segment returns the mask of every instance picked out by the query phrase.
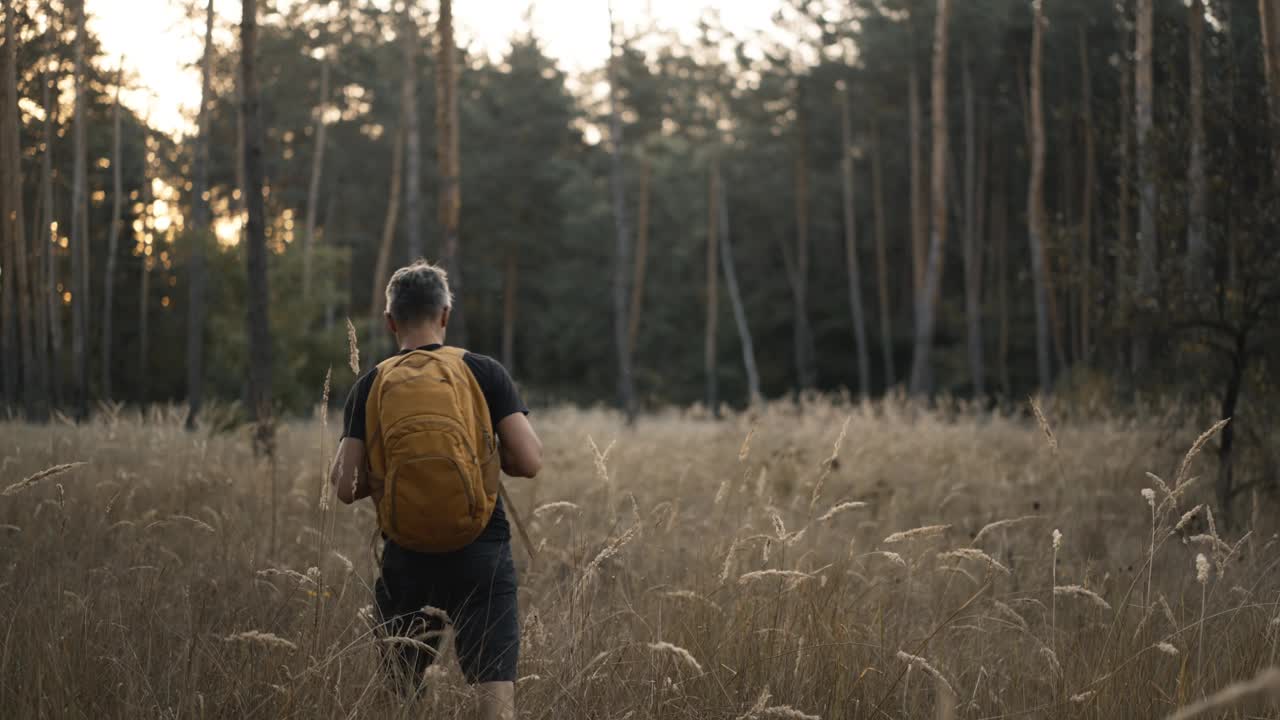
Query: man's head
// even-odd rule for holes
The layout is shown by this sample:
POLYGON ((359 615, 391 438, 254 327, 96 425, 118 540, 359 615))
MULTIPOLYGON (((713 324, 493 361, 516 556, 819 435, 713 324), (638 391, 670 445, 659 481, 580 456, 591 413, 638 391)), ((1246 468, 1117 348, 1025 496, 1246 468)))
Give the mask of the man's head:
POLYGON ((398 269, 392 276, 386 288, 386 317, 388 329, 402 340, 410 336, 430 335, 430 342, 443 342, 452 304, 452 295, 450 291, 446 272, 438 266, 420 260, 408 266, 398 269))

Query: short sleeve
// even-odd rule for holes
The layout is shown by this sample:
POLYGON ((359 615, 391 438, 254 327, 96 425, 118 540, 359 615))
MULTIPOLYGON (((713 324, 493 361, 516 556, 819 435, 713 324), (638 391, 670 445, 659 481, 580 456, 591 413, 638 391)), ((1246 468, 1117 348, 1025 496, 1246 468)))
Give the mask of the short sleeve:
POLYGON ((513 414, 519 413, 528 414, 529 410, 522 400, 514 382, 506 369, 502 364, 490 357, 468 352, 464 359, 480 386, 489 409, 492 424, 495 428, 501 420, 513 414))
POLYGON ((376 367, 359 379, 349 392, 344 408, 342 437, 365 440, 366 424, 366 408, 370 390, 377 371, 376 367))

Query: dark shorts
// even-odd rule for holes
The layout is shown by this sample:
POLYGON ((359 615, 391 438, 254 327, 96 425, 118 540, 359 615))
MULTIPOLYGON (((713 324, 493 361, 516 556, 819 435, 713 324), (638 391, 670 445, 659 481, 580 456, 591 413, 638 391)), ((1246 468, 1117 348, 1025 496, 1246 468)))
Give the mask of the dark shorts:
POLYGON ((401 680, 414 687, 434 660, 445 622, 424 606, 444 611, 455 629, 455 648, 467 683, 515 681, 520 638, 517 601, 517 578, 509 542, 476 542, 454 553, 428 554, 409 551, 389 541, 385 544, 380 577, 375 586, 375 602, 383 637, 410 637, 418 643, 386 642, 387 659, 401 680))

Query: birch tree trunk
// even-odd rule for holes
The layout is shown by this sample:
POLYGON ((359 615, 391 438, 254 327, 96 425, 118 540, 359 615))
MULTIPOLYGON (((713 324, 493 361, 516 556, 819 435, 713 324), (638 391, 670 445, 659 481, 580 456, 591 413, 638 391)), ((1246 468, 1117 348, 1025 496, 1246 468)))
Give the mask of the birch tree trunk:
POLYGON ((633 422, 636 412, 631 361, 627 348, 628 300, 628 272, 631 267, 630 229, 627 215, 625 181, 623 173, 624 138, 618 94, 617 64, 619 51, 616 24, 611 3, 609 9, 610 35, 610 56, 608 64, 610 111, 611 186, 615 226, 615 251, 613 273, 613 287, 614 341, 617 364, 619 403, 629 422, 633 422))
POLYGON ((947 58, 950 0, 938 0, 935 30, 932 88, 932 170, 931 181, 932 221, 928 259, 924 285, 916 299, 916 328, 910 389, 913 395, 925 395, 931 391, 932 379, 931 354, 935 320, 935 309, 941 281, 944 248, 947 231, 946 161, 948 154, 947 99, 947 58))
POLYGON ((264 178, 261 117, 255 55, 257 36, 256 8, 257 0, 242 0, 240 76, 242 103, 240 111, 244 121, 244 165, 247 185, 242 191, 248 211, 245 236, 247 263, 247 326, 249 353, 249 404, 258 424, 254 450, 260 454, 270 454, 273 442, 273 433, 270 426, 272 395, 272 350, 268 311, 270 299, 265 235, 264 178))
POLYGON ((1189 289, 1196 290, 1202 288, 1207 277, 1207 186, 1205 164, 1204 82, 1203 71, 1203 41, 1205 14, 1204 0, 1192 0, 1189 10, 1190 138, 1190 153, 1188 173, 1189 204, 1185 277, 1189 289))
POLYGON ((639 183, 639 195, 637 229, 637 239, 630 305, 628 332, 628 353, 634 364, 635 350, 637 345, 646 276, 649 234, 651 163, 647 155, 642 154, 639 183))
MULTIPOLYGON (((113 112, 113 126, 111 163, 112 171, 112 211, 108 235, 108 247, 103 281, 102 354, 101 381, 103 398, 109 402, 113 396, 112 380, 113 362, 112 354, 114 289, 117 261, 118 245, 123 199, 121 136, 122 128, 120 97, 123 69, 123 57, 117 72, 113 112)), ((144 189, 144 195, 149 191, 144 189)))
POLYGON ((188 411, 185 427, 189 430, 195 430, 203 402, 204 331, 206 312, 206 247, 213 235, 208 197, 209 187, 210 119, 213 96, 212 84, 214 0, 207 0, 204 50, 201 65, 202 88, 193 171, 193 188, 191 204, 192 221, 188 278, 188 318, 186 346, 188 411))
POLYGON ((459 121, 457 90, 456 48, 454 38, 452 0, 440 0, 436 69, 436 121, 439 192, 438 214, 443 236, 441 260, 449 274, 450 286, 454 296, 454 306, 450 318, 450 332, 454 345, 465 347, 468 339, 465 309, 463 272, 460 253, 459 227, 461 204, 459 121))
POLYGON ((417 53, 420 40, 418 27, 410 11, 410 6, 406 6, 403 19, 401 40, 404 54, 404 71, 401 96, 405 122, 406 179, 405 184, 405 228, 408 262, 413 262, 423 257, 425 252, 421 232, 421 130, 419 118, 417 92, 417 53))
POLYGON ((1153 69, 1152 54, 1154 29, 1153 0, 1137 0, 1135 106, 1139 195, 1138 265, 1137 270, 1138 319, 1135 325, 1133 367, 1135 375, 1139 375, 1149 367, 1152 340, 1150 326, 1156 303, 1157 268, 1156 259, 1157 245, 1156 226, 1157 196, 1154 174, 1154 157, 1150 136, 1153 124, 1153 69))
POLYGON ((870 367, 862 293, 857 243, 854 180, 853 140, 848 93, 848 89, 842 82, 838 88, 842 128, 841 172, 842 176, 842 202, 845 242, 846 270, 848 277, 853 330, 857 356, 860 393, 864 399, 870 397, 870 367))
POLYGON ((76 417, 82 421, 88 419, 88 340, 90 299, 89 286, 89 243, 87 183, 86 113, 86 81, 84 53, 85 33, 85 0, 76 0, 74 7, 76 30, 74 49, 74 68, 73 169, 71 213, 72 223, 70 243, 72 258, 72 311, 73 315, 72 348, 74 371, 74 403, 76 417))
MULTIPOLYGON (((405 140, 406 130, 402 127, 397 130, 392 152, 391 173, 389 182, 388 203, 375 264, 368 322, 368 334, 375 357, 380 357, 388 348, 387 335, 380 331, 382 316, 385 306, 385 289, 389 279, 391 254, 399 212, 403 174, 405 140)), ((404 109, 402 109, 402 126, 404 122, 404 109)))
POLYGON ((877 275, 882 361, 884 367, 886 391, 897 385, 893 347, 892 312, 890 297, 887 250, 886 216, 883 193, 883 182, 880 137, 878 123, 873 124, 872 135, 872 173, 877 275))
POLYGON ((1089 63, 1087 35, 1085 29, 1081 28, 1078 36, 1082 87, 1081 96, 1084 142, 1084 176, 1082 194, 1082 215, 1080 256, 1079 333, 1080 360, 1088 366, 1092 356, 1092 317, 1094 304, 1093 289, 1094 270, 1093 227, 1095 219, 1094 206, 1097 180, 1096 140, 1092 112, 1092 76, 1089 63))
POLYGON ((330 60, 326 57, 321 60, 320 91, 315 113, 314 132, 315 141, 309 182, 303 241, 303 282, 302 291, 304 301, 309 299, 311 293, 315 244, 316 215, 319 202, 320 187, 326 143, 327 126, 325 115, 329 103, 330 60))
POLYGON ((1028 189, 1028 231, 1032 270, 1033 288, 1037 322, 1037 366, 1041 391, 1049 392, 1053 382, 1050 363, 1050 336, 1044 244, 1047 231, 1043 197, 1045 149, 1041 71, 1044 18, 1043 13, 1043 0, 1033 0, 1034 13, 1030 67, 1030 123, 1031 167, 1028 189))
POLYGON ((704 329, 704 369, 706 385, 705 399, 707 407, 715 417, 719 417, 718 374, 717 370, 719 302, 718 271, 717 267, 719 230, 718 225, 720 215, 718 206, 720 198, 719 158, 713 156, 709 177, 708 208, 708 223, 706 247, 706 261, 705 304, 706 318, 704 329))
POLYGON ((749 405, 753 406, 761 401, 760 383, 753 341, 738 283, 732 245, 731 234, 729 229, 728 192, 722 175, 719 185, 720 195, 718 205, 720 216, 718 227, 720 235, 719 240, 720 260, 742 350, 744 367, 747 380, 749 405))
POLYGON ((967 42, 964 47, 962 75, 964 106, 965 140, 964 239, 963 253, 965 276, 965 306, 967 330, 967 348, 971 383, 975 397, 981 398, 986 395, 982 331, 981 294, 981 266, 978 242, 978 197, 976 121, 975 95, 967 42))

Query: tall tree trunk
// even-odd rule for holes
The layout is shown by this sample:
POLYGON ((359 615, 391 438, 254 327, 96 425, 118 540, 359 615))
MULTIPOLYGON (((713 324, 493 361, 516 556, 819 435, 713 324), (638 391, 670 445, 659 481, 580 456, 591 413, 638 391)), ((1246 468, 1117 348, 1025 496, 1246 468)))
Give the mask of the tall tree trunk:
POLYGON ((389 184, 388 203, 375 264, 372 286, 368 324, 368 335, 371 348, 375 357, 381 357, 388 347, 387 336, 380 331, 382 315, 385 305, 385 289, 389 280, 390 260, 399 211, 403 174, 405 140, 404 113, 402 108, 402 127, 397 130, 392 152, 391 174, 389 184))
POLYGON ((747 380, 749 404, 755 406, 761 399, 760 383, 753 341, 738 283, 732 245, 731 235, 729 230, 728 193, 723 175, 719 183, 720 194, 718 206, 720 218, 718 225, 719 237, 720 260, 742 350, 744 367, 747 380))
MULTIPOLYGON (((1121 92, 1120 119, 1120 166, 1118 200, 1117 239, 1113 249, 1114 255, 1112 297, 1118 316, 1122 321, 1116 329, 1121 340, 1125 339, 1124 333, 1132 333, 1133 299, 1129 265, 1127 261, 1133 250, 1130 207, 1132 203, 1132 153, 1131 149, 1132 107, 1132 66, 1123 58, 1119 62, 1121 92)), ((1116 342, 1117 369, 1127 368, 1126 353, 1129 343, 1116 342)))
POLYGON ((421 130, 419 116, 417 90, 417 63, 420 40, 419 29, 410 9, 413 5, 406 5, 403 19, 401 40, 404 54, 404 71, 401 97, 405 123, 406 178, 405 183, 405 227, 408 261, 413 262, 424 257, 425 251, 422 238, 421 175, 421 130))
POLYGON ((1050 324, 1044 248, 1047 230, 1043 196, 1045 152, 1042 88, 1043 0, 1033 0, 1034 14, 1030 68, 1030 124, 1031 166, 1028 190, 1028 231, 1037 322, 1037 364, 1040 387, 1045 393, 1051 389, 1053 382, 1050 361, 1050 324))
POLYGON ((649 234, 651 163, 647 155, 642 154, 640 171, 637 234, 633 279, 632 283, 628 332, 628 352, 634 364, 635 350, 637 345, 646 276, 649 234))
POLYGON ((1258 0, 1264 61, 1264 69, 1267 88, 1267 97, 1270 116, 1272 165, 1276 183, 1280 185, 1280 0, 1258 0))
POLYGON ((793 257, 788 251, 784 239, 783 255, 793 295, 793 341, 799 391, 812 389, 817 383, 812 332, 807 311, 809 264, 809 196, 808 141, 802 91, 798 80, 795 101, 797 138, 794 164, 795 180, 795 206, 796 240, 793 257))
POLYGON ((918 298, 924 283, 928 226, 928 212, 925 206, 923 172, 922 128, 923 124, 918 74, 913 58, 910 68, 908 80, 909 104, 909 148, 910 218, 912 273, 912 298, 918 298))
POLYGON ((311 293, 315 244, 316 217, 319 199, 323 162, 326 145, 327 124, 325 116, 329 100, 330 68, 329 57, 321 59, 320 92, 315 114, 314 133, 315 142, 308 191, 303 242, 303 301, 309 299, 311 293))
MULTIPOLYGON (((155 224, 152 209, 154 200, 151 182, 151 169, 148 157, 150 140, 144 129, 144 139, 141 201, 143 206, 142 220, 143 224, 142 237, 143 245, 138 260, 139 273, 138 296, 138 355, 135 367, 137 375, 137 400, 142 403, 148 402, 148 391, 150 359, 150 337, 149 312, 150 278, 152 254, 158 251, 158 240, 154 233, 155 224)), ((109 396, 103 398, 110 400, 109 396)))
POLYGON ((518 277, 518 243, 513 237, 507 244, 504 266, 504 293, 501 350, 502 364, 509 371, 514 372, 514 355, 515 327, 517 311, 518 277))
MULTIPOLYGON (((122 127, 120 96, 123 71, 123 57, 117 72, 113 114, 113 131, 111 164, 112 170, 112 211, 108 233, 108 247, 103 281, 102 356, 102 397, 109 402, 113 396, 112 384, 113 366, 112 350, 113 340, 113 316, 114 290, 120 225, 122 221, 123 196, 121 139, 122 127)), ((144 195, 150 191, 144 188, 144 195)), ((147 180, 144 172, 144 185, 147 180)))
POLYGON ((1138 319, 1135 323, 1135 337, 1133 363, 1135 375, 1139 375, 1149 367, 1152 339, 1151 327, 1155 313, 1157 277, 1157 232, 1156 227, 1157 195, 1154 173, 1155 158, 1150 137, 1153 123, 1153 0, 1137 0, 1136 45, 1136 105, 1135 109, 1139 187, 1139 218, 1137 292, 1139 306, 1138 319))
POLYGON ((269 454, 273 440, 270 420, 272 412, 272 350, 268 311, 270 299, 265 235, 264 178, 261 117, 255 55, 257 35, 256 8, 257 0, 242 0, 240 76, 242 103, 240 111, 244 121, 244 163, 247 186, 242 190, 248 212, 245 235, 248 279, 247 288, 247 328, 249 352, 249 404, 258 426, 255 442, 255 452, 269 454))
POLYGON ((187 282, 188 286, 188 315, 186 347, 188 411, 185 428, 194 431, 203 402, 204 329, 206 313, 206 247, 213 235, 208 197, 209 187, 210 120, 213 97, 212 83, 214 0, 207 0, 204 51, 201 66, 202 88, 193 171, 193 188, 191 204, 192 227, 189 233, 190 252, 187 282))
POLYGON ((1188 171, 1189 205, 1187 238, 1186 281, 1189 289, 1195 290, 1203 287, 1203 282, 1207 277, 1207 186, 1205 166, 1205 130, 1204 115, 1203 42, 1205 11, 1203 0, 1192 0, 1189 11, 1190 115, 1190 155, 1188 171))
POLYGON ((19 373, 24 369, 20 359, 20 340, 17 325, 16 308, 17 298, 14 267, 18 259, 9 208, 14 198, 9 185, 19 177, 12 166, 20 168, 20 159, 11 155, 12 151, 9 144, 9 126, 12 120, 8 98, 8 87, 10 79, 9 50, 14 49, 12 26, 16 9, 15 3, 8 3, 4 19, 6 40, 4 48, 4 62, 0 69, 0 93, 4 98, 4 105, 0 109, 0 171, 4 172, 0 185, 0 279, 0 325, 3 332, 3 341, 0 347, 2 355, 4 401, 11 410, 17 408, 19 397, 19 373))
POLYGON ((441 260, 449 274, 451 289, 454 295, 454 308, 451 314, 450 331, 454 344, 465 347, 468 338, 465 312, 464 289, 459 234, 461 194, 459 135, 459 117, 457 95, 456 51, 453 25, 452 0, 440 0, 436 71, 436 120, 439 191, 438 215, 443 237, 441 260))
MULTIPOLYGON (((1008 186, 1006 161, 1002 160, 997 165, 995 185, 991 202, 991 231, 996 257, 995 265, 999 321, 997 351, 997 370, 1002 391, 1007 399, 1012 395, 1012 388, 1008 361, 1010 341, 1009 274, 1008 225, 1008 186)), ((1007 157, 1007 153, 1001 153, 1001 158, 1007 157)))
POLYGON ((1097 166, 1096 153, 1096 141, 1092 113, 1092 77, 1090 68, 1086 30, 1081 28, 1078 36, 1082 87, 1081 101, 1084 141, 1084 177, 1082 193, 1082 216, 1079 273, 1080 281, 1079 304, 1079 333, 1080 361, 1088 366, 1092 356, 1092 317, 1094 301, 1093 292, 1094 265, 1093 234, 1097 166))
POLYGON ((965 141, 964 236, 965 300, 968 355, 971 383, 975 397, 981 398, 986 395, 982 331, 981 302, 981 265, 978 241, 978 210, 979 196, 978 189, 975 93, 967 42, 964 46, 962 76, 964 103, 965 141))
POLYGON ((627 350, 628 300, 628 274, 631 264, 630 230, 627 215, 625 181, 623 173, 624 138, 618 94, 617 62, 620 51, 612 3, 609 7, 610 37, 610 58, 608 64, 610 111, 611 185, 616 236, 613 275, 614 344, 618 368, 618 387, 619 403, 629 422, 634 421, 636 409, 633 385, 631 359, 627 350))
POLYGON ((55 215, 52 174, 53 162, 53 128, 56 122, 58 107, 51 90, 57 87, 58 73, 55 69, 47 78, 42 75, 41 88, 41 102, 45 117, 42 129, 43 148, 41 170, 41 192, 43 199, 43 213, 40 226, 40 243, 44 249, 43 289, 49 335, 41 340, 42 344, 47 343, 49 351, 50 396, 52 405, 60 405, 62 401, 62 298, 58 288, 57 234, 53 229, 55 215))
POLYGON ((719 233, 718 224, 720 217, 718 205, 721 195, 719 188, 720 180, 718 156, 713 157, 709 177, 708 208, 708 224, 706 248, 706 281, 705 285, 706 301, 706 321, 704 327, 704 370, 706 385, 706 393, 705 398, 707 407, 715 417, 719 417, 718 377, 717 364, 718 349, 719 291, 718 283, 719 275, 717 266, 719 233))
POLYGON ((872 127, 872 173, 875 231, 877 278, 882 359, 885 376, 885 387, 887 391, 897 385, 893 350, 892 311, 890 296, 887 251, 886 217, 883 193, 882 161, 879 129, 877 121, 872 127))
POLYGON ((916 299, 916 328, 910 389, 913 395, 923 395, 931 392, 932 378, 931 356, 935 319, 935 308, 941 283, 944 249, 947 232, 946 160, 948 155, 947 98, 947 55, 950 8, 950 0, 938 0, 935 33, 932 86, 932 164, 931 187, 932 217, 928 263, 926 269, 924 286, 916 299))
POLYGON ((853 330, 857 355, 860 392, 863 398, 870 398, 870 364, 866 333, 866 326, 861 287, 861 274, 858 255, 856 225, 853 156, 853 136, 847 87, 842 84, 838 91, 841 112, 842 132, 841 170, 842 176, 842 200, 845 241, 846 269, 848 277, 853 330))
POLYGON ((89 310, 91 306, 89 288, 89 232, 88 223, 86 117, 86 69, 84 57, 85 31, 85 0, 76 0, 74 7, 76 30, 74 49, 74 68, 73 169, 71 212, 72 218, 71 238, 72 270, 72 307, 73 317, 72 348, 74 371, 74 407, 77 419, 86 420, 89 412, 88 379, 88 354, 89 310))
MULTIPOLYGON (((5 290, 12 284, 18 312, 18 326, 17 339, 22 359, 22 388, 23 406, 28 418, 35 418, 45 399, 37 382, 37 373, 32 332, 31 283, 28 276, 29 266, 26 219, 23 214, 22 129, 22 120, 18 113, 18 77, 17 4, 9 3, 5 14, 4 113, 4 136, 5 182, 0 191, 7 197, 3 203, 5 232, 9 241, 10 262, 4 266, 6 271, 13 269, 14 282, 10 284, 8 276, 4 278, 5 290)), ((19 355, 7 355, 4 364, 9 365, 18 359, 19 355)), ((14 317, 11 313, 5 321, 11 323, 14 317)))

